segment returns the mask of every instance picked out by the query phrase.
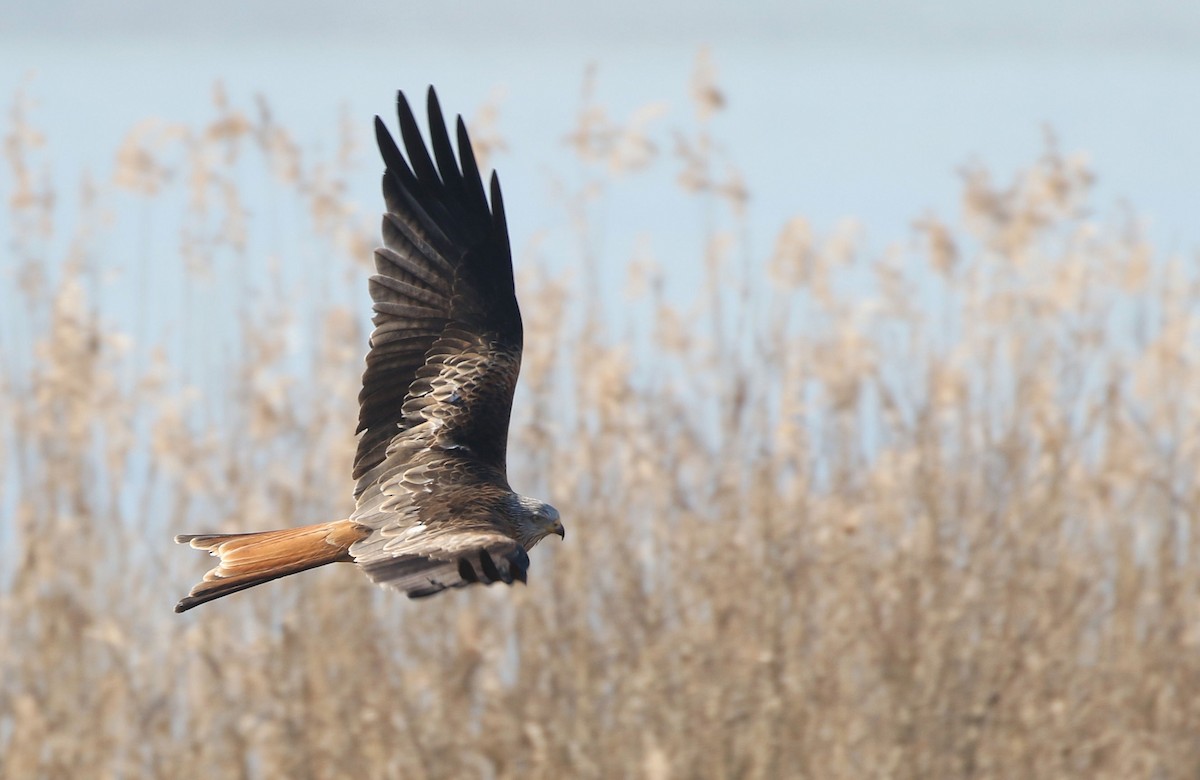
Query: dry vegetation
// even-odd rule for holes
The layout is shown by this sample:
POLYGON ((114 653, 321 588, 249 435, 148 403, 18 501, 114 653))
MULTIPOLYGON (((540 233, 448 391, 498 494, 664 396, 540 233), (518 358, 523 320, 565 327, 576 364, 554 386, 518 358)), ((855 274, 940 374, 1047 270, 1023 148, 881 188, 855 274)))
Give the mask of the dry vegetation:
POLYGON ((1155 254, 1130 219, 1092 216, 1087 166, 1054 148, 1002 187, 981 168, 966 168, 960 216, 920 219, 909 243, 867 253, 852 224, 825 231, 798 217, 782 228, 771 257, 744 260, 746 189, 711 136, 711 117, 724 103, 702 64, 692 90, 695 112, 662 118, 654 106, 618 124, 589 99, 570 139, 584 176, 564 197, 579 238, 619 177, 678 176, 680 199, 707 203, 709 247, 695 263, 630 263, 630 302, 610 321, 589 284, 537 270, 536 258, 519 257, 528 347, 511 446, 514 486, 553 499, 569 525, 566 543, 538 547, 529 588, 475 589, 419 603, 376 590, 349 567, 301 576, 177 617, 170 609, 207 563, 169 540, 180 530, 269 527, 330 519, 348 512, 355 395, 365 342, 366 272, 377 209, 346 202, 346 181, 376 169, 348 147, 323 160, 306 155, 266 110, 218 102, 207 126, 138 125, 118 153, 112 175, 57 193, 43 172, 52 158, 18 97, 5 130, 4 318, 0 318, 0 777, 728 778, 1013 777, 1195 778, 1200 771, 1200 585, 1197 281, 1188 262, 1155 254), (255 249, 269 222, 252 216, 241 182, 257 170, 309 231, 309 268, 255 249), (116 222, 142 219, 178 235, 179 253, 149 258, 102 240, 116 222), (668 276, 689 264, 707 273, 706 293, 684 306, 670 300, 668 276), (131 329, 101 303, 114 283, 142 290, 131 329))

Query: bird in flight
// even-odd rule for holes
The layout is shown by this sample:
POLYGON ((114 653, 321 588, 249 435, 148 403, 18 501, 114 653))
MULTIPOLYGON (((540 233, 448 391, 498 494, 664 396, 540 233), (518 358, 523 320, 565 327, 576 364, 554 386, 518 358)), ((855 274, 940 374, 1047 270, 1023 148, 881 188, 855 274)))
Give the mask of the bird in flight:
POLYGON ((221 559, 176 607, 176 612, 285 576, 335 562, 355 563, 373 580, 417 598, 476 583, 527 581, 528 551, 548 534, 566 535, 557 510, 545 502, 515 493, 506 480, 506 452, 511 406, 521 360, 523 329, 514 287, 510 245, 499 181, 494 172, 490 180, 490 202, 461 116, 456 120, 457 158, 433 87, 427 101, 432 157, 402 91, 397 100, 401 137, 408 161, 380 118, 375 121, 377 140, 386 168, 382 186, 386 209, 382 223, 383 247, 375 251, 376 274, 368 281, 375 317, 359 401, 359 440, 353 469, 355 508, 349 518, 303 527, 253 533, 181 535, 175 539, 221 559))

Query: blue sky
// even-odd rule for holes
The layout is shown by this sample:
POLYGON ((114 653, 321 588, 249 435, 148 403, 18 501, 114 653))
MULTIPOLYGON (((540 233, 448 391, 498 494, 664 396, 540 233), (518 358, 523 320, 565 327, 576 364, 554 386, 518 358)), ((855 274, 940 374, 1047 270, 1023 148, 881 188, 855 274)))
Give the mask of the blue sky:
MULTIPOLYGON (((662 136, 687 112, 687 82, 698 47, 708 44, 730 104, 713 127, 744 174, 752 196, 750 236, 757 253, 766 255, 778 229, 789 217, 802 213, 821 231, 850 216, 862 221, 874 246, 908 240, 912 220, 930 212, 953 219, 960 187, 956 170, 969 161, 984 163, 1003 181, 1042 154, 1044 127, 1054 128, 1064 150, 1087 152, 1098 175, 1096 203, 1103 210, 1131 204, 1165 251, 1192 251, 1200 242, 1195 216, 1200 157, 1200 4, 1177 2, 758 2, 527 2, 496 4, 385 2, 244 2, 166 3, 149 0, 64 0, 36 4, 0 2, 0 97, 23 87, 38 100, 33 120, 50 138, 55 175, 68 179, 85 169, 102 174, 125 131, 146 116, 195 123, 209 115, 212 84, 220 79, 235 102, 245 105, 260 92, 306 148, 329 148, 340 113, 362 117, 360 141, 369 150, 371 115, 389 112, 393 91, 437 84, 448 111, 469 114, 499 89, 503 94, 499 127, 510 148, 500 159, 517 244, 545 225, 556 206, 545 172, 564 167, 563 137, 575 119, 585 67, 599 64, 598 98, 619 118, 652 101, 668 101, 662 136)), ((631 186, 608 215, 607 249, 628 258, 659 194, 631 186)), ((655 214, 652 226, 664 235, 660 255, 698 232, 694 213, 655 214)), ((376 199, 374 176, 364 176, 358 195, 365 204, 376 199)))
POLYGON ((411 38, 454 40, 513 39, 513 45, 524 49, 548 37, 578 41, 601 47, 636 42, 691 44, 704 38, 717 44, 736 41, 876 46, 889 45, 921 52, 933 47, 972 51, 982 48, 1071 49, 1096 52, 1139 50, 1193 54, 1200 43, 1200 5, 1179 1, 1079 0, 1049 3, 1036 0, 1012 0, 1002 3, 960 1, 832 2, 828 0, 775 0, 735 4, 718 0, 670 0, 654 3, 631 0, 562 3, 549 0, 498 3, 358 1, 332 3, 314 0, 255 2, 213 0, 203 3, 157 2, 153 0, 50 0, 41 4, 7 0, 1 4, 0 34, 17 39, 40 36, 64 40, 153 37, 219 42, 228 39, 308 36, 370 42, 411 38), (536 29, 537 39, 518 40, 536 29))

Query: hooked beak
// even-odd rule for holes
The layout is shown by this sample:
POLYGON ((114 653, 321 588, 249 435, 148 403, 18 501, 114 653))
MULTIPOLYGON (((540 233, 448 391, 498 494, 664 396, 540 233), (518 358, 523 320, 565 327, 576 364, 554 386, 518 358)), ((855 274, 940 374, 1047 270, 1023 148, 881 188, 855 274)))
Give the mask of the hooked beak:
POLYGON ((560 536, 560 540, 561 539, 565 540, 565 529, 561 522, 558 522, 552 530, 552 532, 560 536))

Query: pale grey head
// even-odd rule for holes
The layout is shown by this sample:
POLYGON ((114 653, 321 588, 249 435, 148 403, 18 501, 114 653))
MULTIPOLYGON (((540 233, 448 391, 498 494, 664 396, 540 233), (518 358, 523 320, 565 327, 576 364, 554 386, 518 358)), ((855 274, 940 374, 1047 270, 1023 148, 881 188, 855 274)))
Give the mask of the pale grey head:
POLYGON ((556 534, 565 540, 565 531, 558 510, 550 504, 528 496, 514 494, 513 517, 517 540, 527 551, 548 534, 556 534))

